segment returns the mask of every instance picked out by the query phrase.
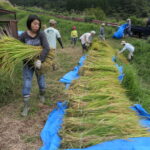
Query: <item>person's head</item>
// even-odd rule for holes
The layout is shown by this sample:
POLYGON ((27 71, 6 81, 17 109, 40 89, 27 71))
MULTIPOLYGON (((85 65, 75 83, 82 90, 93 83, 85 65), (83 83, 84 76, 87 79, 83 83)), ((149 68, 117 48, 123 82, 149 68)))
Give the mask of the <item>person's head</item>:
POLYGON ((126 43, 126 41, 121 41, 121 45, 123 45, 123 47, 126 43))
POLYGON ((93 37, 96 33, 95 31, 94 31, 92 31, 90 32, 93 37))
POLYGON ((105 23, 100 24, 104 27, 105 25, 105 23))
POLYGON ((132 19, 128 18, 127 21, 128 22, 132 19))
POLYGON ((39 32, 41 28, 41 21, 39 17, 35 15, 29 15, 28 19, 27 20, 27 26, 28 30, 29 30, 35 33, 39 32))
POLYGON ((72 30, 76 30, 76 26, 74 26, 73 25, 72 30))
POLYGON ((55 27, 57 22, 53 19, 51 19, 49 20, 50 26, 55 27))

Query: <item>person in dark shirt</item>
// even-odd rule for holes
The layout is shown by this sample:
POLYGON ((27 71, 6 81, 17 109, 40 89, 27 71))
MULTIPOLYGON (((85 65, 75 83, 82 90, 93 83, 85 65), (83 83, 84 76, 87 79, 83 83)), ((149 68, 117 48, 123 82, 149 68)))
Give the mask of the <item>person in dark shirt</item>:
POLYGON ((22 92, 24 100, 24 106, 23 110, 21 114, 23 116, 27 116, 28 114, 29 109, 30 91, 31 93, 32 80, 34 72, 35 72, 35 76, 36 75, 39 88, 39 97, 41 102, 44 103, 45 101, 45 96, 44 98, 45 93, 45 89, 46 87, 44 74, 38 74, 38 70, 40 69, 42 64, 45 60, 50 50, 49 45, 44 32, 40 31, 41 27, 41 21, 38 16, 34 15, 30 15, 27 20, 27 31, 26 31, 22 34, 19 36, 19 40, 26 44, 34 46, 41 46, 43 49, 39 57, 34 63, 34 61, 24 60, 23 71, 23 88, 22 92))

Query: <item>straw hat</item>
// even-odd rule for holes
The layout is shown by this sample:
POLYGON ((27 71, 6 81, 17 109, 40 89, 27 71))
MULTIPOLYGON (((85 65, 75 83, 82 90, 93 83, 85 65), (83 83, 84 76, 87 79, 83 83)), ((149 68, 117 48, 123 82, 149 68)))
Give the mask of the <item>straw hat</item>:
POLYGON ((121 45, 122 45, 126 44, 126 41, 121 41, 121 45))
POLYGON ((49 22, 51 24, 56 24, 57 23, 54 19, 50 19, 49 22))
POLYGON ((92 33, 90 34, 94 34, 95 36, 96 32, 94 30, 90 32, 92 33))

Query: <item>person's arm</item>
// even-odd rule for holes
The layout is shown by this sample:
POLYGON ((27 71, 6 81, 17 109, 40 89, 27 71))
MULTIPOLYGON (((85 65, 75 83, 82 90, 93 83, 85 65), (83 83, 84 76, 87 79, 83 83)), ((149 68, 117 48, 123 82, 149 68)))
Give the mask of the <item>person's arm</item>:
POLYGON ((78 31, 76 31, 77 33, 77 39, 78 37, 78 31))
POLYGON ((56 33, 56 37, 61 47, 64 48, 62 43, 61 36, 58 30, 56 33))
POLYGON ((64 48, 62 42, 61 38, 57 38, 58 41, 61 47, 64 48))
POLYGON ((44 32, 39 33, 42 35, 40 35, 41 45, 43 49, 39 58, 41 61, 42 62, 44 62, 50 50, 50 49, 46 36, 44 32))
POLYGON ((124 46, 122 50, 118 52, 119 54, 125 51, 126 50, 126 46, 124 46))

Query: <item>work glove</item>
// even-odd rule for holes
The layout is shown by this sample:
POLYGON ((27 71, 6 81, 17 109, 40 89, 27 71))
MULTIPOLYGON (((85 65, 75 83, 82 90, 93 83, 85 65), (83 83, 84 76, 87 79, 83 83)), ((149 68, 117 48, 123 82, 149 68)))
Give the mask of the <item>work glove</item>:
POLYGON ((34 63, 34 65, 36 69, 40 69, 42 64, 41 61, 42 60, 36 60, 34 63))

